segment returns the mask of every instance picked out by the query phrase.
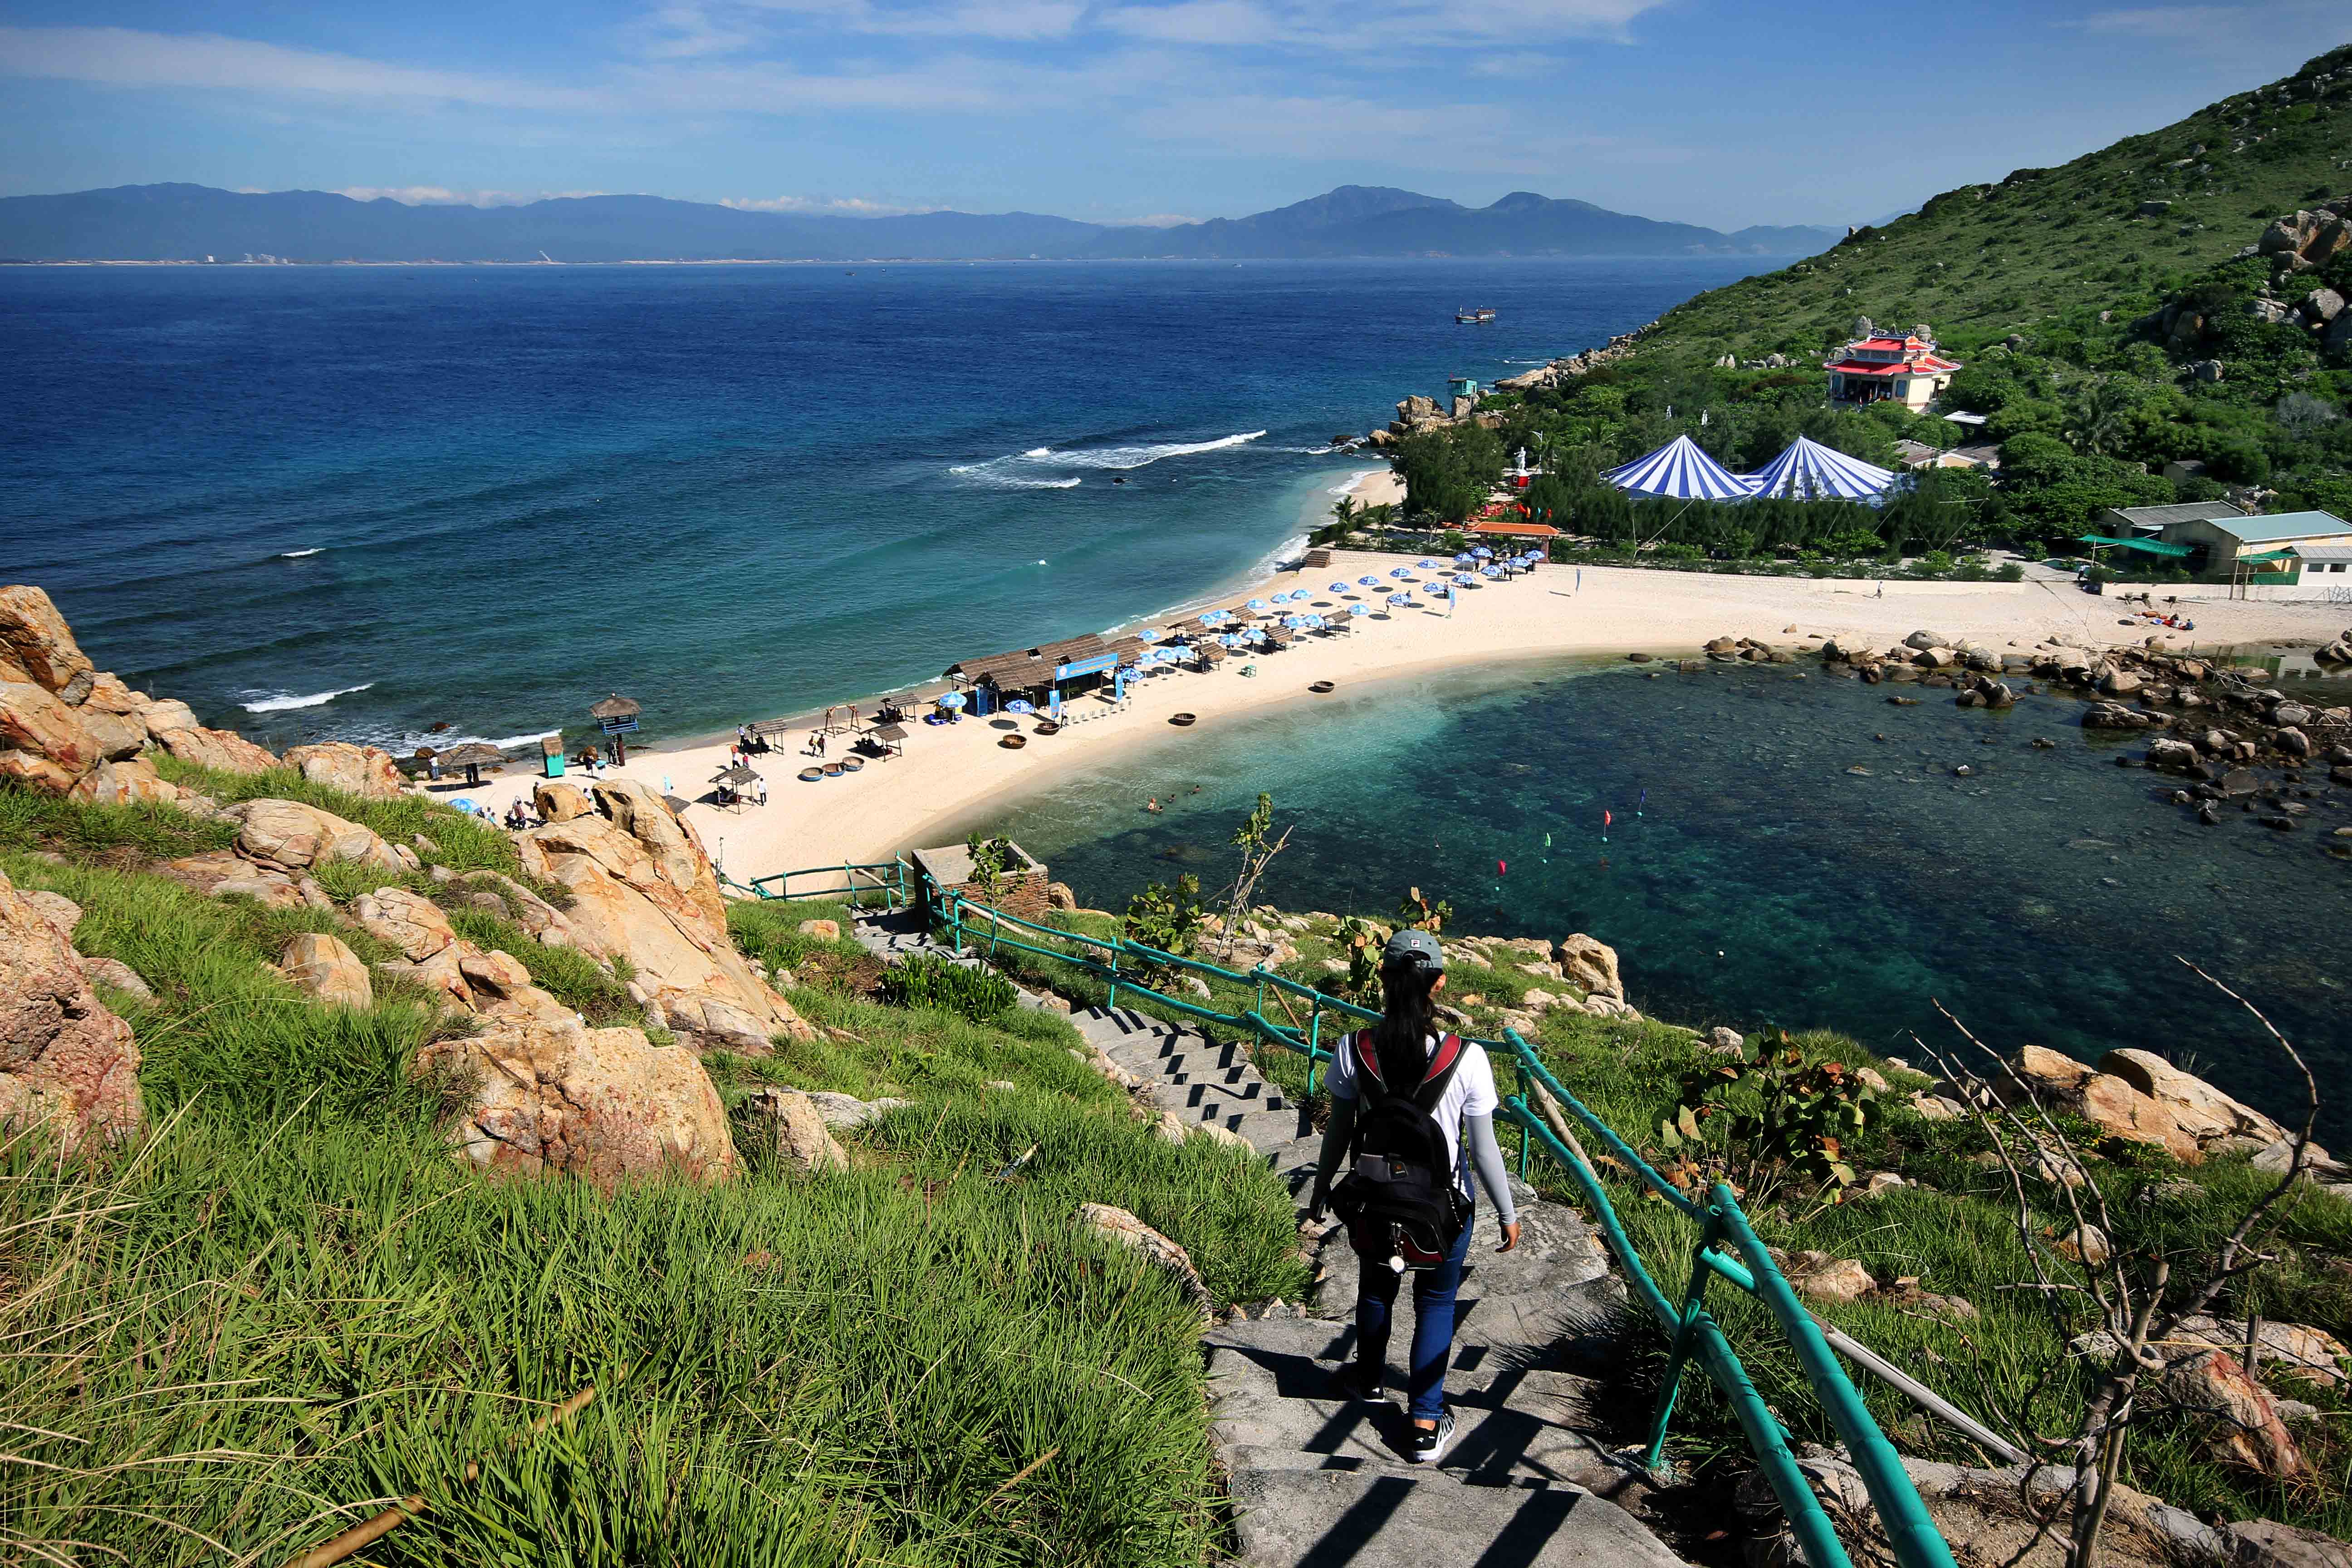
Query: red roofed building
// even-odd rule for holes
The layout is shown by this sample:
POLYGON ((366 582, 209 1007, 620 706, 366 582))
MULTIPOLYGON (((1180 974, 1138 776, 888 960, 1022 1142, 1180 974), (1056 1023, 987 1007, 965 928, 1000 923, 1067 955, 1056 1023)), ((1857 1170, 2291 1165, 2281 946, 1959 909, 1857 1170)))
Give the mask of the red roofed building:
POLYGON ((1961 363, 1939 357, 1924 324, 1903 336, 1871 332, 1850 342, 1824 366, 1829 374, 1829 395, 1833 402, 1860 405, 1891 400, 1920 411, 1943 392, 1961 363))

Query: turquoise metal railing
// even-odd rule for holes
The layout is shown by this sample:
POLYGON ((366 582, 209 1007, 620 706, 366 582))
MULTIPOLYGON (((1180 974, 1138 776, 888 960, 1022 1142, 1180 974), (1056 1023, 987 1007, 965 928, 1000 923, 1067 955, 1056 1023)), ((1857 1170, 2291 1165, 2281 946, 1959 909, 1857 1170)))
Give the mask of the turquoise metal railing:
MULTIPOLYGON (((1763 1246, 1729 1188, 1718 1183, 1697 1200, 1668 1181, 1564 1087, 1516 1030, 1506 1028, 1500 1040, 1476 1041, 1517 1073, 1517 1092, 1504 1098, 1499 1114, 1523 1129, 1522 1168, 1530 1147, 1549 1153, 1584 1194, 1633 1292, 1669 1340, 1669 1361, 1650 1426, 1645 1463, 1654 1467, 1662 1455, 1683 1371, 1696 1360, 1727 1399, 1780 1501, 1810 1568, 1852 1568, 1851 1560, 1798 1465, 1784 1427, 1764 1401, 1704 1300, 1717 1278, 1761 1302, 1793 1350, 1809 1386, 1853 1458, 1901 1568, 1953 1568, 1953 1559, 1892 1446, 1880 1432, 1822 1332, 1763 1246), (1679 1303, 1661 1288, 1633 1245, 1600 1176, 1528 1099, 1532 1089, 1587 1130, 1632 1177, 1699 1227, 1679 1303)), ((1260 967, 1239 972, 1116 937, 1102 937, 1029 921, 950 891, 933 897, 929 910, 958 952, 1023 952, 1073 965, 1109 983, 1108 1006, 1118 1006, 1120 990, 1189 1017, 1242 1030, 1307 1058, 1309 1092, 1330 1051, 1324 1043, 1325 1019, 1368 1023, 1380 1015, 1260 967), (1233 1013, 1158 990, 1143 978, 1151 972, 1181 973, 1254 989, 1252 1005, 1233 1013), (1266 1015, 1270 998, 1287 1021, 1278 1024, 1266 1015), (1287 1004, 1292 998, 1306 1005, 1305 1021, 1287 1004)))
POLYGON ((790 900, 843 899, 857 908, 874 907, 868 900, 879 894, 883 910, 899 910, 911 905, 915 882, 909 864, 901 858, 885 862, 840 864, 797 869, 752 879, 746 884, 719 872, 720 884, 761 899, 790 900), (838 878, 839 883, 822 887, 791 888, 793 878, 838 878))

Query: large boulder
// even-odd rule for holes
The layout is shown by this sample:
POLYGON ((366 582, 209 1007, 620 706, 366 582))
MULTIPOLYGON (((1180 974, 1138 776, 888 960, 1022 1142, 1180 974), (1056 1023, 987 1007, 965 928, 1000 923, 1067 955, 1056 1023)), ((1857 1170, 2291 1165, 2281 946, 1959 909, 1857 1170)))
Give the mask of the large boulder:
POLYGON ((633 782, 601 781, 593 787, 598 813, 530 828, 517 839, 522 869, 528 876, 570 889, 574 900, 565 913, 575 945, 597 957, 626 957, 667 1026, 709 1046, 738 1050, 760 1050, 778 1033, 803 1040, 814 1033, 751 969, 730 939, 716 873, 691 828, 670 813, 653 791, 633 782))
POLYGON ((359 896, 352 904, 352 915, 366 932, 397 950, 407 963, 422 963, 453 945, 458 940, 446 912, 428 899, 402 888, 385 887, 359 896))
POLYGON ((1083 1230, 1139 1253, 1173 1281, 1185 1299, 1207 1319, 1213 1310, 1213 1300, 1184 1248, 1127 1210, 1105 1204, 1081 1203, 1075 1216, 1083 1230))
POLYGON ((533 807, 545 822, 557 823, 569 821, 590 814, 594 808, 587 795, 575 785, 556 780, 544 780, 533 785, 533 807))
POLYGON ((2295 1479, 2310 1475, 2309 1465, 2267 1391, 2228 1352, 2215 1349, 2171 1363, 2158 1382, 2163 1394, 2189 1415, 2201 1432, 2207 1452, 2218 1459, 2276 1479, 2295 1479))
POLYGON ((467 1100, 448 1137, 461 1156, 483 1171, 521 1173, 561 1172, 604 1183, 676 1172, 702 1182, 724 1179, 735 1169, 735 1152, 722 1102, 698 1058, 681 1047, 655 1045, 637 1028, 588 1029, 572 1017, 507 1017, 481 1034, 436 1042, 419 1054, 418 1072, 467 1086, 467 1100))
POLYGON ((2091 1068, 2048 1048, 2027 1046, 2011 1060, 2016 1080, 2004 1076, 1992 1086, 2004 1100, 2013 1103, 2022 1100, 2019 1079, 2044 1107, 2078 1115, 2096 1124, 2105 1134, 2163 1148, 2184 1163, 2196 1163, 2203 1157, 2199 1139, 2165 1105, 2114 1074, 2091 1068))
POLYGON ((241 826, 236 847, 246 858, 292 872, 318 864, 354 862, 395 873, 414 868, 414 856, 404 856, 370 829, 303 802, 265 798, 239 802, 220 813, 241 826))
POLYGON ((344 742, 291 747, 285 754, 285 764, 297 768, 308 782, 364 799, 394 799, 406 792, 406 783, 388 752, 373 746, 363 747, 344 742))
POLYGON ((193 726, 154 730, 152 738, 178 761, 220 772, 243 774, 257 773, 279 765, 276 755, 232 731, 193 726))
POLYGON ((88 692, 89 679, 95 673, 90 660, 79 648, 64 619, 44 590, 22 584, 0 587, 0 681, 33 683, 52 693, 67 692, 70 702, 79 703, 88 692))
POLYGON ((369 1007, 373 1002, 373 984, 368 968, 347 944, 330 933, 300 933, 289 941, 276 967, 294 985, 324 1004, 359 1008, 369 1007))
POLYGON ((2287 1131, 2272 1120, 2151 1052, 2132 1047, 2109 1050, 2099 1060, 2098 1070, 2121 1079, 2140 1093, 2162 1104, 2180 1125, 2200 1140, 2224 1136, 2246 1136, 2269 1143, 2288 1137, 2287 1131))
POLYGON ((68 1146, 93 1137, 110 1142, 136 1129, 142 1115, 137 1073, 141 1057, 129 1026, 100 1003, 70 942, 55 922, 0 874, 0 1123, 45 1125, 68 1146))
POLYGON ((111 737, 86 721, 84 714, 39 684, 12 680, 0 685, 0 776, 46 794, 62 795, 119 749, 111 737))
POLYGON ((1576 933, 1561 939, 1555 952, 1564 978, 1590 995, 1624 999, 1618 957, 1613 949, 1585 933, 1576 933))
POLYGON ((172 860, 155 868, 163 874, 180 881, 205 895, 216 898, 249 897, 270 908, 299 908, 306 902, 301 886, 287 872, 258 866, 239 857, 234 850, 222 849, 172 860))
MULTIPOLYGON (((847 1155, 832 1134, 833 1118, 805 1091, 772 1086, 749 1096, 740 1109, 750 1139, 782 1164, 803 1173, 847 1169, 847 1155)), ((847 1097, 827 1096, 828 1100, 840 1101, 847 1097)))
POLYGON ((75 783, 69 793, 74 799, 102 805, 151 804, 180 806, 187 800, 185 793, 160 776, 152 763, 142 758, 104 761, 75 783))

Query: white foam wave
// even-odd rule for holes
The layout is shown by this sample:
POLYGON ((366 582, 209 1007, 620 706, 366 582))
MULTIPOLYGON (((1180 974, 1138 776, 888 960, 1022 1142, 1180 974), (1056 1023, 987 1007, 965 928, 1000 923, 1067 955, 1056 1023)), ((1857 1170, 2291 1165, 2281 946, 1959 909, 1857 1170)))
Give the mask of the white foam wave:
POLYGON ((241 704, 247 712, 263 713, 321 706, 341 696, 367 689, 374 683, 367 682, 352 687, 304 695, 280 694, 245 702, 241 704))
POLYGON ((303 558, 321 552, 323 547, 313 547, 306 549, 280 552, 279 558, 291 560, 303 558))
MULTIPOLYGON (((1061 450, 1044 446, 982 462, 950 466, 950 474, 977 478, 1017 488, 1070 488, 1076 479, 1022 480, 1017 477, 1024 467, 1045 466, 1058 468, 1129 471, 1166 459, 1240 447, 1262 438, 1268 433, 1262 429, 1194 442, 1175 442, 1061 450)), ((1328 453, 1328 447, 1311 450, 1328 453)))

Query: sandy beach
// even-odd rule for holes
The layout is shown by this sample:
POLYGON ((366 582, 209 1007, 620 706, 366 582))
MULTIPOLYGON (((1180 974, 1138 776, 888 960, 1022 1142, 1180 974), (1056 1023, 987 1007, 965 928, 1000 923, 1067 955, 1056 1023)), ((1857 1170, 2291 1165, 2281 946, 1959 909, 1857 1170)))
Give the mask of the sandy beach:
MULTIPOLYGON (((2048 640, 2095 647, 2143 640, 2152 628, 2124 627, 2118 601, 2084 594, 2055 574, 2017 584, 1918 584, 1829 580, 1707 574, 1559 564, 1463 593, 1458 607, 1386 608, 1389 573, 1407 559, 1391 554, 1341 552, 1322 570, 1286 573, 1252 593, 1316 588, 1306 607, 1327 615, 1349 602, 1325 585, 1378 574, 1387 586, 1352 591, 1380 608, 1345 634, 1304 637, 1289 649, 1232 658, 1210 673, 1165 673, 1130 683, 1121 708, 1087 697, 1069 705, 1083 720, 1012 751, 998 744, 1012 725, 1034 731, 1034 721, 966 719, 953 725, 908 724, 905 753, 816 784, 798 781, 804 734, 778 737, 779 749, 752 760, 768 784, 770 805, 729 812, 709 803, 709 779, 729 763, 728 742, 635 752, 619 773, 693 800, 686 815, 737 880, 808 867, 880 859, 925 844, 927 832, 1014 797, 1064 770, 1169 734, 1173 713, 1195 713, 1194 735, 1273 704, 1318 701, 1308 686, 1328 679, 1342 689, 1449 668, 1573 655, 1694 655, 1715 636, 1748 637, 1786 647, 1828 636, 1887 647, 1920 627, 2021 651, 2048 640)), ((2344 606, 2304 603, 2197 603, 2194 633, 2172 635, 2175 647, 2323 638, 2342 629, 2344 606)), ((536 777, 529 763, 513 763, 476 789, 456 792, 498 812, 529 792, 536 777)), ((834 735, 828 755, 843 756, 850 737, 834 735)))

